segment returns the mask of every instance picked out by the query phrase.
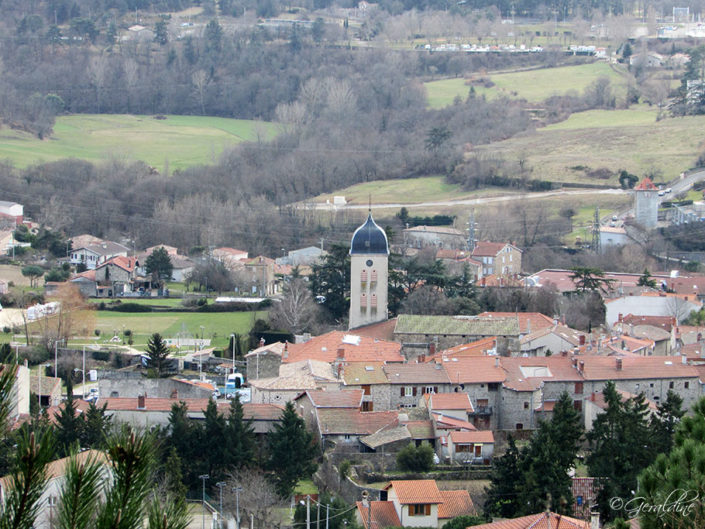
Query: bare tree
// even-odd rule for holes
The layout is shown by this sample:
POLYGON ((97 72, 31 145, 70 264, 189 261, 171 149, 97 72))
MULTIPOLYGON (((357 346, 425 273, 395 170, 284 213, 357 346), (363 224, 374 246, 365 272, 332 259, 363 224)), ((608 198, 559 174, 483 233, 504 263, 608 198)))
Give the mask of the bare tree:
POLYGON ((300 278, 295 278, 284 288, 284 295, 280 302, 275 302, 269 314, 270 321, 275 328, 288 330, 296 334, 306 331, 310 331, 317 321, 318 313, 318 308, 316 304, 313 300, 309 289, 304 280, 300 278))
POLYGON ((285 506, 265 474, 260 469, 246 469, 232 475, 228 481, 229 486, 223 489, 228 492, 224 496, 224 507, 235 516, 237 516, 236 507, 238 502, 241 519, 254 518, 254 526, 278 529, 283 525, 277 510, 285 506), (236 501, 236 495, 233 491, 239 487, 239 502, 236 501))

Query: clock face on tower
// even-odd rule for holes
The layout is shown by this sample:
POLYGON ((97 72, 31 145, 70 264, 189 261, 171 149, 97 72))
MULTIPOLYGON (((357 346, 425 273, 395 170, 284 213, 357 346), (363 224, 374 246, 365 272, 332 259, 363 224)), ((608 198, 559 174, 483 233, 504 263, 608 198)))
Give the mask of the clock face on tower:
POLYGON ((373 265, 373 261, 370 259, 369 258, 366 262, 366 264, 369 268, 370 267, 373 265))

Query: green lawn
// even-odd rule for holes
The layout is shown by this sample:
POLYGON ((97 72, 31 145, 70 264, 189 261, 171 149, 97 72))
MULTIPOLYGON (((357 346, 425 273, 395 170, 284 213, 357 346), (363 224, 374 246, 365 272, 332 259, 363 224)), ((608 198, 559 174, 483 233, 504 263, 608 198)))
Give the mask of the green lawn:
POLYGON ((260 137, 268 139, 275 135, 276 125, 267 122, 196 116, 169 116, 163 120, 157 120, 150 116, 88 114, 57 117, 53 135, 49 139, 41 140, 29 134, 9 129, 0 129, 0 159, 9 159, 18 166, 23 167, 36 163, 51 161, 70 157, 95 161, 105 160, 114 157, 141 160, 164 172, 167 161, 169 170, 214 162, 226 147, 260 137))
POLYGON ((212 340, 211 344, 216 347, 222 347, 228 345, 230 334, 234 332, 244 334, 248 333, 257 318, 266 318, 266 312, 206 313, 177 312, 173 313, 123 313, 104 311, 99 311, 96 315, 96 327, 102 331, 100 342, 106 341, 116 332, 121 335, 123 328, 133 331, 135 347, 143 349, 152 333, 158 332, 167 338, 175 337, 181 330, 186 330, 194 336, 201 335, 201 326, 203 326, 203 336, 212 340))
MULTIPOLYGON (((525 99, 530 102, 540 102, 552 95, 561 95, 573 91, 582 94, 583 90, 601 76, 610 78, 617 99, 624 99, 626 92, 626 79, 604 62, 596 62, 589 64, 551 68, 545 68, 507 73, 491 74, 483 75, 495 83, 490 89, 475 84, 475 91, 478 96, 485 94, 489 99, 502 96, 525 99)), ((438 108, 450 105, 456 96, 466 99, 471 85, 463 78, 455 78, 425 83, 429 107, 438 108)))
POLYGON ((366 204, 370 196, 375 204, 404 202, 408 203, 449 200, 464 198, 487 196, 511 193, 507 190, 500 190, 496 188, 487 188, 480 191, 466 191, 456 184, 448 184, 442 176, 432 176, 406 179, 380 180, 357 184, 334 192, 316 197, 312 200, 318 202, 333 201, 333 196, 345 196, 347 203, 366 204))

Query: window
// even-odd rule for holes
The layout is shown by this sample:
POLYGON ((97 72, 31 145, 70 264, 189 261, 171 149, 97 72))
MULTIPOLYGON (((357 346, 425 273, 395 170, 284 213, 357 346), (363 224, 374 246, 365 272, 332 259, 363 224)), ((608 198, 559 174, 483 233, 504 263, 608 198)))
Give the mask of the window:
POLYGON ((370 395, 371 393, 371 385, 367 384, 368 385, 362 385, 361 389, 363 390, 363 394, 366 395, 370 395))
POLYGON ((525 401, 523 404, 524 409, 528 409, 529 407, 529 402, 525 401))
POLYGON ((522 423, 518 423, 515 425, 515 429, 518 430, 523 430, 523 425, 522 423))
POLYGON ((416 387, 407 386, 403 388, 404 393, 401 395, 407 397, 416 396, 416 387))
POLYGON ((469 444, 458 444, 455 449, 456 453, 472 453, 473 449, 473 445, 469 444))
POLYGON ((653 388, 654 387, 654 383, 650 383, 650 387, 653 388))
POLYGON ((409 516, 427 516, 431 514, 431 504, 413 504, 409 506, 409 516))
POLYGON ((574 409, 577 411, 582 411, 582 401, 578 400, 575 400, 573 403, 574 409))
POLYGON ((437 387, 431 386, 426 386, 424 389, 424 394, 433 394, 437 393, 437 387))
POLYGON ((689 381, 685 381, 687 382, 684 382, 684 389, 689 389, 689 381))
POLYGON ((669 389, 674 389, 674 382, 672 381, 670 382, 669 383, 669 389))
POLYGON ((574 393, 577 394, 582 394, 583 392, 583 382, 576 382, 575 385, 574 393))
POLYGON ((491 391, 498 391, 499 387, 499 383, 488 383, 488 390, 491 391))
POLYGON ((369 412, 373 411, 373 402, 369 401, 364 401, 363 403, 362 401, 362 406, 361 411, 364 412, 369 412))

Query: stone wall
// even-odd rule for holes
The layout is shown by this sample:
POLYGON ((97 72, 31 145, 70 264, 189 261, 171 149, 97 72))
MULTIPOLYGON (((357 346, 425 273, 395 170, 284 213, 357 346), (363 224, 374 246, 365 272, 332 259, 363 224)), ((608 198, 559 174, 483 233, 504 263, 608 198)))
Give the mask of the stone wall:
POLYGON ((159 398, 173 398, 176 391, 176 398, 211 398, 211 391, 195 385, 168 378, 159 379, 146 377, 139 373, 103 370, 98 372, 98 385, 101 398, 120 397, 136 398, 141 395, 159 398))

